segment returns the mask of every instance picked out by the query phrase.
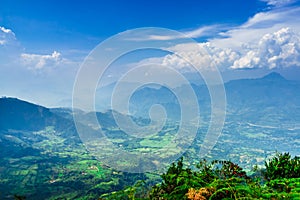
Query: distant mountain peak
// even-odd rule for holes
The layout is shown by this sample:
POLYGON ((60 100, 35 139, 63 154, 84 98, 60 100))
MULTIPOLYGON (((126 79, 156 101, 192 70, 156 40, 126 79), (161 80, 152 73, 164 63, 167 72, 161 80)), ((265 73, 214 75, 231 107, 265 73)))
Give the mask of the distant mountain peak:
POLYGON ((286 79, 280 74, 276 72, 272 72, 268 74, 261 79, 265 80, 278 81, 278 80, 285 81, 286 79))

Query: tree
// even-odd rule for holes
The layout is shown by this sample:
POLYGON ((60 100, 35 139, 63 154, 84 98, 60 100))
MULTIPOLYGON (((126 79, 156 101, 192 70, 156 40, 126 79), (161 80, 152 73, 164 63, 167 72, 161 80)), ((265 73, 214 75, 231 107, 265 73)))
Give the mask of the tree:
POLYGON ((265 173, 265 177, 267 180, 271 180, 283 178, 300 178, 300 158, 298 157, 291 158, 291 155, 288 153, 276 153, 275 157, 274 157, 267 162, 265 162, 266 171, 265 173))
POLYGON ((162 197, 165 199, 184 199, 186 198, 185 194, 189 191, 187 190, 192 187, 197 188, 202 187, 206 184, 196 172, 194 172, 189 168, 184 168, 183 162, 183 158, 180 158, 177 163, 172 163, 172 165, 168 168, 167 172, 162 175, 161 174, 162 181, 163 180, 161 184, 160 185, 156 185, 152 190, 150 194, 150 199, 159 199, 162 197))

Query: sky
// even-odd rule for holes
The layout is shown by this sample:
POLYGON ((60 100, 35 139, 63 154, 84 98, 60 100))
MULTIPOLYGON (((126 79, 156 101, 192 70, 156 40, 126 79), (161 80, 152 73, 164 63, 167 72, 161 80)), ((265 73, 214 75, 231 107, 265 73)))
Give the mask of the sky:
MULTIPOLYGON (((202 48, 206 50, 223 76, 224 81, 241 78, 253 78, 260 77, 275 70, 289 79, 300 80, 300 2, 296 0, 256 0, 244 1, 238 0, 226 1, 222 0, 184 1, 102 1, 82 0, 72 1, 56 0, 48 1, 26 0, 0 0, 0 96, 12 96, 50 107, 65 106, 70 106, 74 82, 79 69, 85 58, 98 44, 115 35, 128 30, 145 27, 160 27, 182 32, 187 36, 193 38, 202 48)), ((177 56, 151 52, 145 52, 137 55, 122 59, 117 63, 118 67, 113 68, 108 76, 112 77, 116 74, 123 74, 121 67, 136 63, 152 62, 174 66, 177 70, 187 71, 187 63, 181 62, 177 56)), ((170 47, 170 49, 183 53, 192 59, 198 53, 187 43, 170 47)), ((170 40, 174 36, 151 34, 153 35, 138 35, 139 40, 162 42, 170 40)))

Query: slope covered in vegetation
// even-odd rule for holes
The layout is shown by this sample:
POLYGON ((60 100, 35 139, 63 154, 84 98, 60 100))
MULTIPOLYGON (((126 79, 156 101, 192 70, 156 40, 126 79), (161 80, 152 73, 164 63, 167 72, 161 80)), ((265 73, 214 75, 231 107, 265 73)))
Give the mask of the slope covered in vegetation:
POLYGON ((240 199, 300 199, 300 157, 294 157, 293 159, 289 153, 277 153, 274 157, 265 162, 265 169, 254 168, 252 174, 247 173, 238 165, 229 161, 223 161, 217 160, 210 162, 203 160, 198 163, 193 169, 185 166, 182 158, 168 168, 167 172, 161 175, 162 182, 154 186, 150 187, 144 182, 140 181, 136 184, 124 190, 101 196, 101 199, 180 199, 199 200, 240 199))

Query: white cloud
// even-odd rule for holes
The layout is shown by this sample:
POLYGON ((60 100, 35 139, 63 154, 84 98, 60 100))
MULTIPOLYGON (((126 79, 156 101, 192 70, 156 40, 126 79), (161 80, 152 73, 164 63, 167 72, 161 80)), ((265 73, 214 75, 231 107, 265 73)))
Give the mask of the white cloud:
MULTIPOLYGON (((208 60, 204 55, 200 60, 197 52, 190 48, 191 44, 182 44, 169 48, 178 52, 195 61, 200 66, 207 69, 212 69, 212 64, 217 66, 222 71, 232 69, 249 69, 260 68, 269 69, 295 67, 300 67, 300 24, 298 19, 300 18, 300 7, 278 7, 280 5, 286 5, 293 1, 268 1, 268 4, 276 6, 276 8, 263 12, 257 13, 242 25, 235 27, 227 31, 218 33, 220 37, 213 37, 204 43, 199 43, 199 46, 206 50, 213 62, 211 65, 203 65, 203 60, 208 60)), ((162 58, 144 60, 144 62, 155 61, 163 65, 169 65, 181 70, 188 68, 188 63, 175 55, 168 55, 162 58)), ((200 36, 204 32, 201 28, 190 32, 190 36, 200 36)), ((169 39, 165 35, 162 39, 169 39)), ((155 40, 160 38, 151 38, 155 40)))
POLYGON ((20 44, 16 37, 14 32, 10 29, 0 26, 0 65, 3 69, 4 66, 8 67, 11 66, 17 66, 22 69, 25 66, 30 70, 42 72, 48 72, 44 69, 52 69, 57 66, 62 65, 74 66, 78 66, 78 62, 67 59, 63 57, 58 51, 54 51, 50 54, 31 54, 26 52, 24 48, 20 44))
POLYGON ((182 31, 181 34, 174 33, 173 35, 169 35, 170 33, 168 30, 167 34, 163 31, 159 34, 155 34, 143 32, 143 35, 133 36, 129 38, 127 38, 127 40, 132 41, 164 41, 180 39, 185 38, 198 38, 206 36, 211 36, 212 34, 216 34, 220 31, 226 29, 230 28, 229 27, 219 24, 214 24, 216 25, 203 26, 198 28, 194 30, 188 31, 182 31))
MULTIPOLYGON (((287 28, 282 28, 272 33, 268 33, 264 35, 258 40, 245 43, 238 49, 234 49, 226 47, 221 47, 216 46, 211 42, 199 43, 199 45, 207 54, 198 51, 192 48, 194 46, 190 44, 180 44, 168 49, 177 52, 181 56, 187 58, 196 66, 202 69, 214 69, 215 66, 222 71, 230 69, 246 69, 263 68, 268 69, 294 67, 296 66, 300 67, 300 35, 291 29, 286 27, 287 28)), ((161 65, 172 66, 178 69, 182 69, 187 70, 191 65, 181 58, 174 54, 170 54, 162 58, 144 60, 144 62, 159 62, 161 65)))
POLYGON ((16 59, 19 55, 22 50, 22 48, 15 36, 14 32, 11 30, 0 26, 0 67, 8 67, 12 63, 17 62, 16 59))
POLYGON ((278 7, 288 5, 295 2, 297 0, 261 0, 262 2, 266 2, 268 5, 278 7))
POLYGON ((267 68, 271 69, 276 68, 281 68, 295 66, 300 66, 300 35, 294 32, 289 28, 283 28, 273 33, 266 34, 259 40, 257 44, 253 47, 244 55, 242 55, 240 59, 235 61, 231 67, 231 68, 235 69, 248 68, 267 68))
POLYGON ((9 29, 0 26, 0 47, 1 45, 4 46, 11 45, 17 42, 16 41, 16 40, 14 32, 13 32, 9 29))
POLYGON ((143 60, 138 63, 132 63, 131 66, 147 65, 151 65, 151 64, 164 66, 171 67, 178 70, 185 72, 192 72, 196 70, 208 70, 212 71, 216 70, 216 67, 224 71, 223 66, 230 66, 235 60, 239 58, 238 54, 229 48, 225 49, 221 49, 213 46, 208 42, 204 43, 197 43, 199 44, 191 43, 185 43, 176 45, 164 50, 171 52, 171 53, 167 55, 162 57, 158 57, 148 58, 143 60))
POLYGON ((208 36, 212 37, 213 35, 218 33, 219 32, 224 30, 228 30, 230 27, 230 26, 223 24, 213 24, 215 25, 203 26, 198 28, 194 30, 188 31, 183 31, 184 36, 180 37, 169 38, 172 39, 178 39, 187 37, 192 38, 199 38, 208 36))
POLYGON ((46 55, 36 54, 32 54, 22 53, 21 56, 21 61, 22 61, 24 65, 28 67, 28 69, 36 70, 40 70, 46 67, 54 67, 58 65, 63 62, 63 59, 60 53, 56 51, 55 51, 51 54, 46 55))
POLYGON ((227 67, 231 65, 234 61, 240 58, 239 52, 237 51, 235 51, 230 48, 219 48, 215 46, 213 46, 210 42, 206 42, 208 43, 205 43, 205 48, 207 52, 211 57, 212 62, 213 61, 212 65, 213 63, 218 69, 222 71, 227 69, 227 67))
POLYGON ((213 38, 209 40, 213 45, 222 48, 230 48, 235 49, 241 51, 243 50, 245 44, 249 44, 254 43, 258 41, 266 34, 273 33, 283 28, 289 27, 296 32, 300 32, 300 26, 299 21, 295 20, 300 17, 300 6, 295 8, 283 9, 278 9, 265 12, 258 13, 256 14, 246 22, 240 26, 225 32, 219 34, 225 38, 213 38))
POLYGON ((11 30, 4 27, 0 27, 0 30, 5 33, 10 33, 14 34, 11 30))
POLYGON ((61 53, 57 51, 45 55, 37 53, 33 54, 26 52, 24 47, 20 44, 12 30, 0 26, 0 80, 4 83, 0 89, 0 93, 7 96, 14 96, 34 102, 38 102, 46 106, 61 105, 63 104, 56 102, 62 99, 71 99, 73 84, 80 61, 78 61, 78 53, 71 52, 68 54, 66 52, 61 53), (66 54, 70 57, 76 57, 71 60, 64 57, 66 54))

